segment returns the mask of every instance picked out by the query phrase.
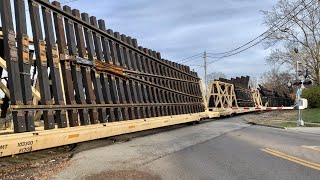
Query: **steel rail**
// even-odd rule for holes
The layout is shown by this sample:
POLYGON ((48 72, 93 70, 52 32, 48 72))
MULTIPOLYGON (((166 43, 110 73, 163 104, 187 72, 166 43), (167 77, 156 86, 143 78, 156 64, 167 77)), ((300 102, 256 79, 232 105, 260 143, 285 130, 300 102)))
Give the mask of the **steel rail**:
MULTIPOLYGON (((28 110, 32 109, 33 110, 44 110, 48 109, 57 110, 66 109, 70 110, 71 109, 84 109, 103 108, 112 108, 131 107, 138 107, 157 106, 173 106, 190 105, 190 103, 159 103, 155 104, 151 103, 131 103, 129 104, 82 104, 62 105, 12 105, 8 108, 12 111, 28 110)), ((200 102, 198 103, 193 103, 193 105, 200 105, 204 104, 200 102)))
POLYGON ((158 75, 147 73, 135 71, 127 70, 123 70, 126 74, 130 75, 132 74, 139 75, 143 75, 147 76, 160 78, 172 80, 184 82, 190 83, 199 84, 199 82, 186 80, 182 79, 179 79, 166 76, 158 75))
POLYGON ((129 80, 130 78, 143 84, 145 84, 155 87, 168 91, 178 94, 184 95, 186 96, 193 97, 198 99, 202 99, 202 97, 197 96, 182 92, 167 88, 164 87, 153 83, 148 81, 143 80, 139 78, 133 76, 129 76, 129 80))

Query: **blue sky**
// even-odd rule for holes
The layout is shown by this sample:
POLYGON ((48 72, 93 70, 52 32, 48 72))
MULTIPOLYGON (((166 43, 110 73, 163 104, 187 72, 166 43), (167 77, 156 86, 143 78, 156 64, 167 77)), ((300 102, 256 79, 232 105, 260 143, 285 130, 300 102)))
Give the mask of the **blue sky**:
MULTIPOLYGON (((224 52, 239 46, 259 35, 267 29, 263 24, 263 17, 260 10, 270 10, 277 0, 260 1, 254 0, 226 0, 222 1, 214 0, 186 0, 182 1, 166 0, 157 1, 143 0, 110 0, 106 1, 96 0, 79 0, 68 4, 73 8, 77 8, 82 12, 86 12, 106 21, 107 27, 124 34, 137 38, 139 45, 161 52, 162 57, 173 61, 177 61, 205 51, 214 53, 217 52, 224 52)), ((241 54, 216 62, 209 66, 209 72, 220 71, 224 73, 229 77, 247 75, 259 77, 264 72, 270 68, 265 62, 265 58, 270 52, 270 50, 265 50, 261 44, 241 54)), ((199 58, 187 63, 187 65, 202 65, 203 60, 199 58)), ((200 76, 203 76, 203 69, 196 66, 190 67, 197 70, 200 76)), ((213 59, 208 59, 209 63, 213 59)))

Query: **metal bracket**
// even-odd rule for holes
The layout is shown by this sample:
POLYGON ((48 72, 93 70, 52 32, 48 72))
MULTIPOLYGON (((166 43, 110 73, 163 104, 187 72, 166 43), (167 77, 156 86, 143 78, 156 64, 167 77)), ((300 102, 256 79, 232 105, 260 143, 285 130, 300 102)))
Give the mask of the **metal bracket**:
POLYGON ((69 62, 68 61, 64 61, 66 71, 67 70, 71 70, 71 67, 69 62))
POLYGON ((24 72, 20 72, 21 75, 25 75, 30 76, 32 75, 29 73, 24 72))
POLYGON ((47 66, 47 62, 46 51, 45 41, 41 40, 39 40, 39 44, 40 56, 40 61, 42 66, 47 66))
POLYGON ((30 64, 29 57, 29 40, 27 35, 23 35, 22 38, 23 53, 23 57, 22 57, 24 65, 25 64, 30 64))
POLYGON ((56 45, 55 44, 52 48, 53 63, 54 67, 55 68, 59 68, 59 60, 58 49, 56 45))
POLYGON ((91 68, 90 67, 86 67, 85 69, 87 73, 90 73, 91 72, 91 68))
POLYGON ((81 71, 81 68, 79 64, 74 65, 76 66, 76 71, 79 72, 81 71))
POLYGON ((13 61, 17 62, 18 60, 17 48, 14 46, 10 46, 10 51, 9 49, 10 53, 10 60, 13 61))
POLYGON ((14 31, 10 30, 8 32, 8 42, 9 46, 16 46, 15 33, 14 31))
POLYGON ((10 30, 8 32, 8 39, 9 49, 10 57, 11 59, 9 60, 17 62, 18 60, 18 54, 16 46, 15 33, 14 31, 10 30))
POLYGON ((62 58, 61 61, 68 61, 72 62, 76 64, 81 64, 79 65, 85 66, 94 67, 94 63, 91 61, 87 59, 82 58, 77 56, 75 57, 70 57, 63 55, 65 56, 59 56, 62 58))
POLYGON ((86 66, 94 66, 94 65, 93 61, 90 61, 90 60, 79 57, 76 57, 76 63, 86 66))

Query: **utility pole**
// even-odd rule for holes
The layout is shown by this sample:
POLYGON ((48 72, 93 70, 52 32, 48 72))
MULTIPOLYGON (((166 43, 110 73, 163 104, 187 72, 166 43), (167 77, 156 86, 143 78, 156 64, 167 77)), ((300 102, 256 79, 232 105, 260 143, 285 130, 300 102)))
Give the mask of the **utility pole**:
POLYGON ((204 73, 205 87, 205 95, 207 98, 207 87, 208 89, 207 84, 207 54, 205 50, 203 55, 204 63, 204 71, 205 75, 204 73))

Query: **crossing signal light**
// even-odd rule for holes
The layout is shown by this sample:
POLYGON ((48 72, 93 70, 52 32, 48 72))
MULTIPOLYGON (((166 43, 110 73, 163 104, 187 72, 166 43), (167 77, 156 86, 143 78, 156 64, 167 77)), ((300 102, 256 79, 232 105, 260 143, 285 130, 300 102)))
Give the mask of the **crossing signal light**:
POLYGON ((299 86, 303 84, 302 83, 301 81, 297 81, 296 82, 295 81, 293 85, 295 86, 299 86))
POLYGON ((303 83, 303 85, 307 85, 305 86, 310 85, 312 84, 312 82, 310 79, 306 79, 303 83))

